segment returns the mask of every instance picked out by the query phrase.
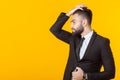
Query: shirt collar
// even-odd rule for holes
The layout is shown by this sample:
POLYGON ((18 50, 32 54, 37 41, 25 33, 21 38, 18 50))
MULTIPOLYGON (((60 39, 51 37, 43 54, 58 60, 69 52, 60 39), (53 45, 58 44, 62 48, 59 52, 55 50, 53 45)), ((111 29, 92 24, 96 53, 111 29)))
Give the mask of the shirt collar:
POLYGON ((92 34, 93 34, 93 30, 91 31, 86 35, 81 37, 84 37, 86 39, 91 38, 92 34))

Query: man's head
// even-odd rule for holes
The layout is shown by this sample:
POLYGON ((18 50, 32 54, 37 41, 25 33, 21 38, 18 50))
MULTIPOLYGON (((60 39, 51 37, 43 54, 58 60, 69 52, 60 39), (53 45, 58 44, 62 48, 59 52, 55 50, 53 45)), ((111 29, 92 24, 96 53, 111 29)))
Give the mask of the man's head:
POLYGON ((87 7, 83 7, 81 11, 81 9, 76 10, 73 14, 72 16, 72 20, 71 23, 72 21, 71 28, 74 34, 79 34, 83 32, 85 27, 90 27, 92 19, 92 11, 91 10, 86 8, 87 7))

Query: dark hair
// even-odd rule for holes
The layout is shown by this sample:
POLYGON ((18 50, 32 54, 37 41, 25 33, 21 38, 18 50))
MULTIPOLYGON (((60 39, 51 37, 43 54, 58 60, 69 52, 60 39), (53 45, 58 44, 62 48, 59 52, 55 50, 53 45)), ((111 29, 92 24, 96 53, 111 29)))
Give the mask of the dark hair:
POLYGON ((86 8, 86 7, 81 8, 84 10, 79 9, 74 12, 73 15, 76 14, 81 15, 87 19, 89 25, 91 25, 92 19, 92 11, 91 10, 86 8))

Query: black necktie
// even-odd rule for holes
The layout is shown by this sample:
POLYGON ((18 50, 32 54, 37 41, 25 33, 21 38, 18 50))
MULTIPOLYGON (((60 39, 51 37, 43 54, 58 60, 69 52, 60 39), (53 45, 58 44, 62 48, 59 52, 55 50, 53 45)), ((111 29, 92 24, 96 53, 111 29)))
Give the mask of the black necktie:
POLYGON ((80 55, 79 57, 80 53, 80 50, 82 46, 84 40, 85 40, 84 36, 83 38, 81 38, 80 42, 77 47, 76 50, 77 55, 78 59, 79 62, 80 60, 80 55))

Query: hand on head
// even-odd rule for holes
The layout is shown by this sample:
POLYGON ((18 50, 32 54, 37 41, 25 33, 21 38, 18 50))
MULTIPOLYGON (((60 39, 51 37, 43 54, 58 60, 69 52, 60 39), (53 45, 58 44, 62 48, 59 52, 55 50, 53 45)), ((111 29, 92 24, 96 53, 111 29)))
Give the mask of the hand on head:
POLYGON ((80 10, 84 10, 84 7, 86 10, 87 7, 83 4, 79 5, 75 6, 76 7, 71 10, 65 15, 70 16, 77 10, 80 9, 80 10))

